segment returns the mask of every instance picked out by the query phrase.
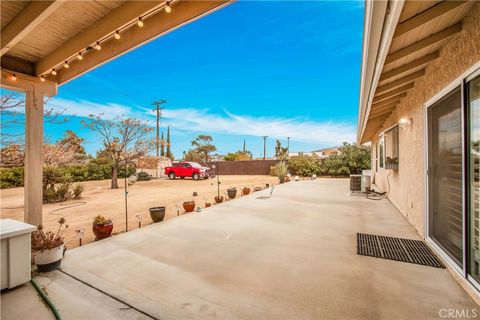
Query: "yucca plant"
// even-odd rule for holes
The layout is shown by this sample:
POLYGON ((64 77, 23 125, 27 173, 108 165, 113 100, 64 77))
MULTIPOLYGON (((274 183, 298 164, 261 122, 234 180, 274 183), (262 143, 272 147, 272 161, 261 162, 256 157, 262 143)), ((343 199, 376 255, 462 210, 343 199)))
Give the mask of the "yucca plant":
POLYGON ((85 186, 79 183, 76 184, 72 186, 72 191, 73 199, 78 199, 82 196, 81 195, 85 189, 85 186))
POLYGON ((286 162, 282 161, 271 167, 270 172, 271 175, 274 176, 278 177, 280 181, 280 183, 283 183, 285 180, 285 178, 288 174, 288 166, 286 162))

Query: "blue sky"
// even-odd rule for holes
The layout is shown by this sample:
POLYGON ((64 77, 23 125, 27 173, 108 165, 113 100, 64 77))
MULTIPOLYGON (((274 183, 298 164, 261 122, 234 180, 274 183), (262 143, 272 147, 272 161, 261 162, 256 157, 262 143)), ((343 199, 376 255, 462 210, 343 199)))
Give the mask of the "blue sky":
POLYGON ((275 138, 284 141, 291 135, 291 151, 308 151, 339 144, 343 141, 354 142, 359 91, 363 13, 363 1, 344 1, 266 2, 240 1, 153 41, 60 87, 58 96, 49 103, 50 108, 66 109, 67 125, 46 124, 45 133, 54 141, 67 129, 72 129, 85 139, 87 151, 93 153, 102 145, 97 137, 82 127, 79 120, 91 113, 105 112, 105 116, 126 115, 154 121, 154 113, 150 111, 152 100, 168 99, 161 126, 171 125, 172 149, 177 158, 190 147, 190 141, 198 134, 211 134, 220 154, 240 149, 245 138, 248 149, 257 157, 263 153, 263 135, 269 135, 268 154, 273 155, 275 138))

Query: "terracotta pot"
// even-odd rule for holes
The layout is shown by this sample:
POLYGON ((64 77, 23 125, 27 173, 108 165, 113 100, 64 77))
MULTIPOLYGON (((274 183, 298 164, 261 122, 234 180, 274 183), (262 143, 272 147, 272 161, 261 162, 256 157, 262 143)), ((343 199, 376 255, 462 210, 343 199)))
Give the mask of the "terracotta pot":
POLYGON ((161 207, 153 207, 149 209, 150 216, 153 222, 155 223, 163 221, 163 220, 165 216, 165 207, 163 206, 159 206, 161 207))
POLYGON ((223 196, 215 196, 215 200, 217 204, 218 202, 218 204, 223 202, 224 199, 223 196))
POLYGON ((195 202, 193 201, 187 201, 183 203, 183 207, 186 213, 187 212, 193 212, 195 208, 195 202))
POLYGON ((56 248, 42 251, 34 251, 33 254, 34 261, 37 266, 38 272, 47 272, 52 271, 60 267, 63 255, 64 249, 64 244, 56 248))
POLYGON ((113 230, 113 224, 112 222, 108 222, 104 224, 93 224, 92 229, 93 232, 96 238, 96 240, 98 240, 106 238, 110 236, 113 230))
POLYGON ((237 193, 237 189, 235 188, 230 188, 226 190, 228 191, 227 192, 229 199, 233 199, 235 198, 237 193))
POLYGON ((246 187, 245 186, 242 190, 243 195, 248 195, 250 192, 250 188, 246 187))
POLYGON ((211 203, 207 202, 205 204, 205 208, 211 207, 211 203))

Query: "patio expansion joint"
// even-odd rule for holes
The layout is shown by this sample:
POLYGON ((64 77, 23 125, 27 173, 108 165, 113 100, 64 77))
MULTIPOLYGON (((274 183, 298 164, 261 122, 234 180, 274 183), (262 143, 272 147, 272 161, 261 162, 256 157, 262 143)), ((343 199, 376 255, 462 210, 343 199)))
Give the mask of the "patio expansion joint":
POLYGON ((158 320, 162 320, 161 319, 150 314, 132 305, 127 302, 120 299, 88 283, 82 280, 77 277, 70 274, 61 269, 58 269, 58 271, 69 277, 105 295, 125 305, 129 308, 134 310, 152 319, 158 320))

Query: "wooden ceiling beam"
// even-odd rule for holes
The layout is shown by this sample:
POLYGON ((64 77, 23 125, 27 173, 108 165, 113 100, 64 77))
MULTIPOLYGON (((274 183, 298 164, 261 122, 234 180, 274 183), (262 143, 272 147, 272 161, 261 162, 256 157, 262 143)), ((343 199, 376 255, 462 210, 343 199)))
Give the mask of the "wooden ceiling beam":
POLYGON ((55 96, 57 93, 57 84, 54 82, 46 80, 47 81, 42 81, 37 77, 33 77, 28 75, 17 73, 13 71, 2 68, 0 81, 1 87, 6 89, 24 92, 35 90, 41 93, 46 96, 51 97, 55 96), (14 81, 12 78, 12 74, 15 74, 16 79, 14 81))
POLYGON ((63 1, 30 1, 22 11, 1 31, 0 56, 2 56, 18 43, 36 27, 49 16, 65 2, 63 1))
POLYGON ((39 75, 47 73, 53 68, 80 52, 93 45, 98 41, 113 33, 116 30, 136 21, 139 17, 160 7, 166 2, 164 1, 128 1, 116 9, 109 14, 90 26, 44 57, 36 63, 36 74, 39 75))
POLYGON ((145 20, 143 28, 135 27, 126 29, 121 35, 121 40, 109 39, 102 44, 102 50, 94 50, 90 53, 85 55, 83 60, 71 63, 69 68, 63 68, 59 70, 55 80, 61 85, 109 61, 138 47, 163 35, 204 16, 233 2, 230 0, 211 0, 207 1, 180 1, 172 3, 172 13, 169 14, 162 10, 145 20))
POLYGON ((382 95, 379 95, 375 96, 372 102, 372 103, 376 103, 384 100, 403 92, 405 92, 414 87, 414 86, 413 82, 412 82, 398 88, 388 92, 382 95))
POLYGON ((397 106, 400 102, 400 100, 399 100, 391 102, 387 105, 374 109, 372 109, 370 113, 373 115, 375 115, 382 112, 386 110, 388 110, 392 108, 397 106))
POLYGON ((412 82, 416 79, 424 75, 425 73, 425 69, 423 69, 403 77, 399 79, 389 83, 381 86, 377 88, 376 93, 376 95, 379 95, 394 89, 408 83, 412 82))
POLYGON ((425 24, 434 19, 439 17, 452 10, 468 2, 468 0, 458 0, 456 1, 445 1, 441 2, 426 10, 403 22, 398 25, 392 38, 396 38, 425 24))
POLYGON ((391 109, 383 113, 371 116, 369 118, 370 121, 375 119, 382 118, 386 118, 384 119, 388 118, 388 116, 395 110, 391 109))
POLYGON ((391 97, 380 102, 374 103, 372 105, 372 109, 374 108, 378 108, 389 104, 392 102, 399 100, 407 96, 407 94, 408 93, 404 92, 397 95, 391 97))
POLYGON ((432 45, 448 38, 456 34, 462 30, 462 21, 423 39, 397 51, 388 55, 386 58, 384 65, 388 65, 405 57, 419 51, 432 45))
POLYGON ((415 60, 400 67, 391 70, 382 74, 380 78, 380 82, 384 81, 413 69, 424 65, 438 58, 440 54, 439 55, 439 51, 436 51, 432 53, 415 60))

